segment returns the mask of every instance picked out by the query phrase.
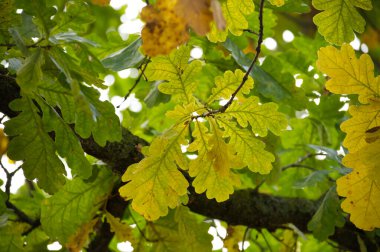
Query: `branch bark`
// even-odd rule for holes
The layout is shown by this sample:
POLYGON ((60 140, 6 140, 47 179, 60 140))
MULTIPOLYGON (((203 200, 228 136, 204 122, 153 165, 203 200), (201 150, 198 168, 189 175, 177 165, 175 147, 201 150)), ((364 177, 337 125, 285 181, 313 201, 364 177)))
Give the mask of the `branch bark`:
MULTIPOLYGON (((226 202, 218 203, 214 200, 207 199, 204 194, 196 194, 191 187, 188 206, 192 211, 210 218, 214 218, 222 220, 232 225, 243 225, 251 228, 260 229, 265 228, 269 230, 274 230, 278 228, 284 228, 286 224, 291 223, 303 232, 308 233, 307 224, 317 209, 319 202, 300 198, 290 198, 274 196, 261 193, 249 189, 237 191, 226 202)), ((141 160, 142 156, 138 149, 138 145, 148 145, 145 141, 135 136, 127 130, 123 128, 123 140, 117 143, 109 143, 104 147, 98 146, 92 138, 86 139, 80 139, 83 148, 85 152, 105 162, 117 173, 121 175, 130 164, 135 163, 141 160)), ((368 251, 373 251, 379 243, 379 241, 374 242, 369 240, 362 231, 354 227, 351 223, 347 223, 343 228, 338 228, 331 239, 339 244, 339 246, 352 251, 359 251, 359 245, 357 241, 358 234, 366 244, 368 251)), ((18 88, 13 78, 8 77, 6 71, 0 69, 1 73, 0 78, 0 111, 10 117, 18 115, 8 108, 8 104, 14 99, 20 96, 18 88)), ((90 247, 104 248, 100 251, 108 251, 107 247, 109 242, 112 237, 108 226, 105 222, 100 228, 93 242, 90 247)), ((115 216, 121 217, 128 204, 118 196, 110 199, 107 205, 107 210, 115 216)))

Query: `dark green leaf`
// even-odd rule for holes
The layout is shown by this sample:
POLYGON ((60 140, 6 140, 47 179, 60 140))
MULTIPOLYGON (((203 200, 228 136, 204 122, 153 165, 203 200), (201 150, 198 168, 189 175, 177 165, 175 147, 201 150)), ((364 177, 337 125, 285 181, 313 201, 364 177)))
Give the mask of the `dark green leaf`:
POLYGON ((335 232, 335 226, 340 227, 344 226, 345 220, 340 209, 340 202, 337 194, 336 193, 336 186, 332 186, 325 196, 320 206, 315 214, 308 224, 308 230, 312 231, 314 236, 320 241, 325 240, 331 235, 335 232))
POLYGON ((129 68, 135 67, 141 63, 144 58, 144 56, 140 53, 139 49, 141 45, 141 39, 137 39, 132 43, 124 49, 120 51, 109 56, 102 60, 103 66, 114 71, 120 71, 129 68))

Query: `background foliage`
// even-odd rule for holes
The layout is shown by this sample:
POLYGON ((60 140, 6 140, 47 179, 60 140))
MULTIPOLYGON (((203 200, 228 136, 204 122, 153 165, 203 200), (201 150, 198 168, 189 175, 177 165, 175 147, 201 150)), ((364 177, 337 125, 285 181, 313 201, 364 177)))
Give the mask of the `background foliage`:
POLYGON ((0 181, 0 251, 47 251, 53 242, 60 242, 62 251, 120 251, 128 243, 136 251, 334 251, 379 251, 380 228, 380 78, 378 74, 380 63, 380 2, 368 0, 261 0, 147 1, 138 16, 145 24, 141 32, 126 34, 120 27, 130 23, 132 5, 114 9, 107 1, 47 0, 0 0, 0 109, 1 115, 0 148, 2 177, 0 181), (16 191, 11 187, 22 172, 26 182, 16 191))

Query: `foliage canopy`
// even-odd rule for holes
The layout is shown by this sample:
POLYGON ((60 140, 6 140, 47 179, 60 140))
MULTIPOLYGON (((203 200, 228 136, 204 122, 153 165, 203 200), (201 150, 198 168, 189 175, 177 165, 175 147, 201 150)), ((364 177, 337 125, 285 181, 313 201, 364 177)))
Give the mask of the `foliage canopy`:
POLYGON ((48 251, 48 244, 58 241, 62 246, 61 251, 120 251, 122 242, 129 242, 135 251, 212 251, 215 239, 208 232, 227 229, 226 236, 219 234, 227 251, 334 251, 338 249, 372 251, 380 247, 380 86, 380 1, 365 0, 147 0, 137 18, 145 23, 140 33, 125 34, 117 28, 131 23, 132 4, 115 9, 105 0, 0 0, 0 110, 1 114, 0 149, 2 177, 0 195, 0 251, 48 251), (10 188, 22 170, 26 183, 16 191, 10 188), (359 44, 349 43, 355 38, 359 44))

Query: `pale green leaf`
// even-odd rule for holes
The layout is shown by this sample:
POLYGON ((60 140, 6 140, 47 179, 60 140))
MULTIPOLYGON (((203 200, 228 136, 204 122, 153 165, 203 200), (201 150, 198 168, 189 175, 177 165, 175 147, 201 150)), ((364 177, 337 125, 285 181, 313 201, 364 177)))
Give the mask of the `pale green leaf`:
POLYGON ((0 251, 3 252, 21 252, 26 251, 23 247, 23 243, 21 234, 22 230, 19 230, 19 227, 17 227, 8 225, 6 226, 0 227, 0 251))
POLYGON ((52 239, 56 239, 63 244, 66 244, 68 238, 74 234, 84 224, 90 221, 105 201, 109 193, 111 192, 115 178, 110 170, 104 167, 99 167, 96 177, 86 181, 79 178, 75 178, 72 180, 67 182, 65 186, 60 189, 57 193, 43 202, 41 210, 41 223, 44 230, 52 239))
POLYGON ((192 94, 196 87, 196 75, 201 69, 201 63, 198 61, 194 61, 189 64, 188 62, 190 55, 190 47, 182 47, 177 50, 174 50, 169 56, 160 56, 153 58, 151 63, 148 66, 145 72, 148 79, 152 81, 155 80, 163 80, 168 82, 161 83, 158 88, 163 93, 172 95, 177 101, 189 103, 194 100, 192 94))
POLYGON ((11 108, 16 111, 21 111, 21 113, 16 117, 5 123, 7 135, 14 136, 9 145, 8 154, 11 159, 16 160, 23 160, 23 170, 26 177, 31 180, 37 178, 39 186, 48 192, 52 193, 56 191, 64 184, 65 180, 63 174, 66 174, 64 167, 55 152, 56 152, 54 143, 50 136, 48 135, 40 117, 38 108, 35 105, 31 97, 24 95, 23 99, 18 99, 11 103, 11 108))
MULTIPOLYGON (((217 76, 215 79, 215 85, 216 87, 212 89, 212 93, 208 100, 207 104, 208 103, 222 99, 228 100, 242 82, 245 73, 239 69, 234 72, 230 71, 226 71, 223 76, 217 76)), ((253 79, 249 76, 243 87, 236 96, 239 97, 244 97, 243 93, 244 94, 248 94, 253 87, 253 79)))
POLYGON ((372 5, 371 0, 328 0, 330 1, 322 0, 313 0, 313 5, 316 9, 324 11, 314 16, 313 21, 318 27, 319 33, 323 35, 328 42, 340 45, 346 42, 351 42, 354 38, 354 32, 363 33, 365 26, 365 21, 356 8, 360 8, 366 10, 372 9, 372 5))
POLYGON ((21 68, 17 71, 17 76, 16 80, 19 86, 25 91, 29 92, 33 91, 42 80, 43 76, 43 75, 41 67, 43 65, 44 61, 44 57, 42 49, 39 48, 34 51, 34 53, 29 56, 25 61, 21 68))
POLYGON ((121 196, 128 200, 132 200, 132 206, 134 210, 143 215, 147 220, 155 220, 162 216, 168 215, 168 207, 174 208, 180 204, 180 197, 186 195, 187 192, 188 182, 178 169, 177 165, 183 169, 187 169, 187 161, 181 150, 180 145, 185 143, 186 126, 181 128, 177 129, 171 129, 161 136, 154 139, 149 148, 149 152, 143 160, 136 164, 131 165, 123 175, 122 180, 128 183, 119 189, 121 196))
POLYGON ((252 132, 247 129, 243 129, 236 126, 236 123, 221 117, 219 119, 217 116, 216 120, 220 127, 224 128, 224 137, 229 137, 229 144, 232 145, 236 152, 237 157, 244 162, 245 166, 246 164, 250 170, 254 172, 258 172, 261 174, 268 174, 272 169, 272 162, 276 161, 273 154, 265 150, 265 144, 260 140, 256 138, 252 132))
POLYGON ((228 109, 220 116, 232 116, 236 119, 240 126, 245 127, 249 124, 252 128, 253 132, 261 136, 266 136, 269 130, 273 132, 274 134, 279 135, 283 129, 285 129, 287 125, 287 121, 285 115, 277 111, 278 106, 274 103, 270 103, 260 104, 258 97, 253 96, 243 101, 234 101, 228 109))

